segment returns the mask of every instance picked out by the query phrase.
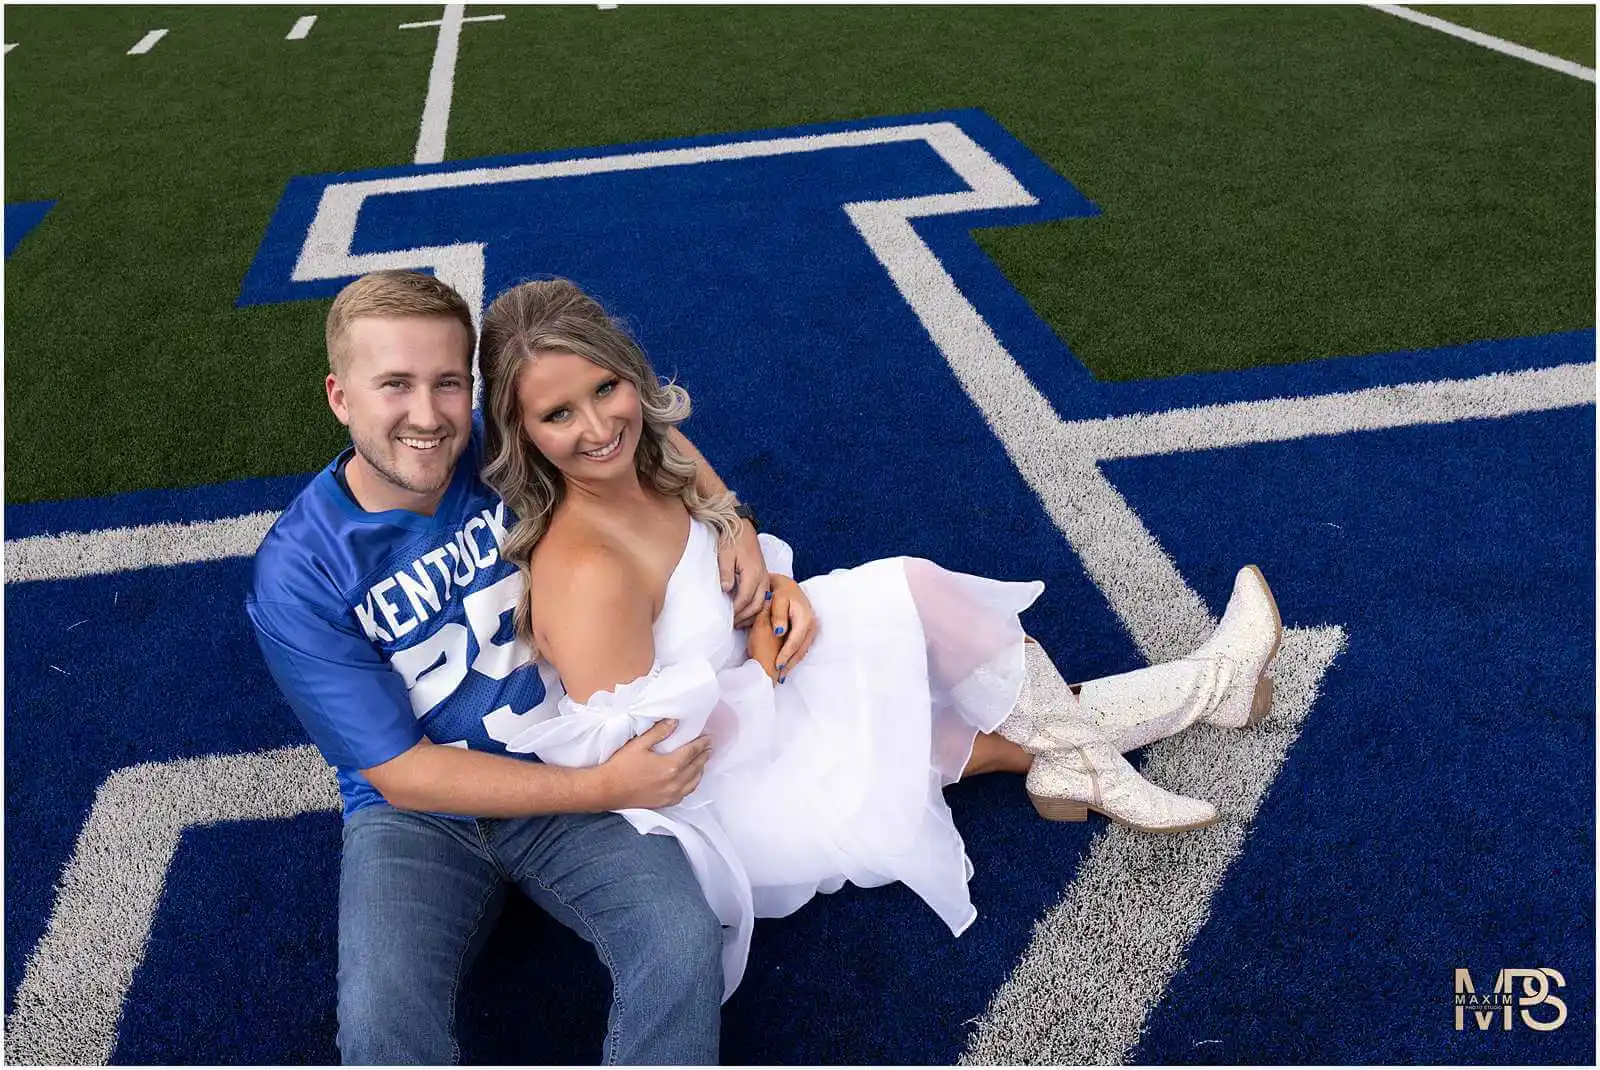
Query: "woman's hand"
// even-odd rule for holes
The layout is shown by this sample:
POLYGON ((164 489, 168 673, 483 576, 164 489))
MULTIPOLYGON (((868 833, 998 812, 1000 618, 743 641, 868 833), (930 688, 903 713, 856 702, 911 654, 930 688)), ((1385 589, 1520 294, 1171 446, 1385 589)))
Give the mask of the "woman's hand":
POLYGON ((779 682, 777 665, 781 642, 775 635, 772 620, 771 602, 769 599, 763 606, 750 626, 747 641, 747 655, 757 661, 775 684, 779 682))
POLYGON ((718 559, 722 590, 733 595, 733 617, 735 626, 741 628, 751 627, 756 615, 763 607, 770 590, 770 578, 755 530, 748 521, 741 519, 738 536, 731 542, 718 540, 718 559))
POLYGON ((818 632, 819 625, 810 601, 801 587, 793 578, 774 573, 771 577, 773 595, 770 606, 771 633, 775 640, 782 639, 782 647, 776 652, 775 679, 780 683, 809 650, 818 632))

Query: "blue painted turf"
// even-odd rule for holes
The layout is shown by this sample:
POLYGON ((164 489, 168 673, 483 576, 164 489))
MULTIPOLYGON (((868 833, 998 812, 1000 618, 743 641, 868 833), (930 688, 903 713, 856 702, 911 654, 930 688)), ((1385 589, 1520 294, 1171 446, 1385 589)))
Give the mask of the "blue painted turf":
POLYGON ((1584 409, 1113 463, 1107 472, 1198 589, 1216 592, 1231 564, 1218 548, 1261 565, 1294 624, 1342 623, 1350 641, 1258 817, 1247 846, 1135 1056, 1139 1062, 1400 1063, 1589 1063, 1594 1056, 1594 704, 1594 410, 1584 409), (1450 1001, 1455 968, 1469 968, 1484 991, 1501 967, 1544 967, 1563 972, 1569 1021, 1553 1033, 1455 1031, 1450 1001))
POLYGON ((5 256, 8 259, 24 238, 40 223, 56 204, 55 200, 40 201, 6 204, 4 224, 5 256))
MULTIPOLYGON (((1564 412, 1121 462, 1106 469, 1197 591, 1219 611, 1239 564, 1262 563, 1290 625, 1344 625, 1351 639, 1193 948, 1136 1054, 1144 1061, 1587 1061, 1593 1057, 1593 407, 1564 412), (1566 973, 1569 1026, 1547 1037, 1454 1035, 1449 1000, 1454 967, 1548 966, 1566 973)), ((471 239, 486 242, 488 293, 537 272, 571 275, 635 323, 648 352, 695 395, 696 414, 685 429, 771 528, 794 544, 802 576, 901 552, 1003 579, 1043 578, 1048 590, 1025 620, 1073 679, 1136 668, 1138 652, 840 207, 841 202, 957 191, 962 184, 926 145, 916 144, 387 198, 368 204, 357 232, 358 252, 471 239)), ((305 741, 260 664, 241 607, 249 562, 237 560, 8 587, 7 687, 7 1006, 48 916, 53 886, 101 779, 130 762, 253 750, 305 741)), ((1014 780, 995 777, 956 786, 949 794, 974 862, 978 922, 958 941, 905 889, 849 890, 757 927, 748 978, 725 1012, 725 1062, 946 1063, 960 1055, 969 1026, 1021 955, 1037 917, 1059 899, 1097 827, 1039 823, 1014 780)), ((314 814, 291 821, 217 826, 186 834, 121 1026, 118 1062, 327 1062, 332 1053, 336 818, 314 814)), ((1151 382, 1096 383, 971 242, 970 227, 1069 217, 1091 227, 1096 208, 980 112, 917 117, 957 122, 1040 197, 1039 206, 926 221, 917 227, 1019 363, 1063 416, 1095 416, 1593 360, 1593 331, 1151 382)), ((513 903, 462 994, 463 1049, 470 1062, 588 1062, 598 1057, 608 986, 588 947, 527 906, 513 903)), ((307 476, 6 509, 10 537, 280 509, 307 476)), ((312 209, 333 175, 292 180, 241 291, 241 304, 331 296, 342 284, 288 282, 312 209)), ((458 164, 390 169, 393 175, 460 170, 458 164)))

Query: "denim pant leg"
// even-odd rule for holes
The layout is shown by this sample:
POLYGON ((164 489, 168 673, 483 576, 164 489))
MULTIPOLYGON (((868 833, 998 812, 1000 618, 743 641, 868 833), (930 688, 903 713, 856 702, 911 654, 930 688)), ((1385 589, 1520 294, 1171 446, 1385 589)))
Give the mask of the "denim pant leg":
POLYGON ((488 934, 509 890, 507 883, 481 839, 477 824, 373 805, 352 815, 344 825, 339 910, 338 1045, 344 1064, 442 1064, 460 1061, 453 1028, 457 990, 464 974, 488 934))
POLYGON ((507 873, 532 900, 594 947, 613 978, 613 999, 603 1053, 605 1064, 677 1064, 714 1065, 718 1062, 721 998, 723 986, 721 925, 707 903, 676 838, 641 834, 616 814, 550 816, 497 823, 489 838, 507 873))

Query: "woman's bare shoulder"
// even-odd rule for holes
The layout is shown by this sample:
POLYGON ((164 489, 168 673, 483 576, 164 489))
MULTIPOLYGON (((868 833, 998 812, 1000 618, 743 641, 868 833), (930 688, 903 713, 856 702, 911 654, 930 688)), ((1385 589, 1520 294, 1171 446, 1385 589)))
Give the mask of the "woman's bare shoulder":
POLYGON ((530 557, 529 585, 536 627, 543 621, 556 624, 570 615, 569 610, 598 602, 613 603, 620 591, 638 588, 636 573, 639 569, 633 557, 600 530, 577 517, 557 517, 530 557))
POLYGON ((529 582, 535 644, 563 677, 567 690, 580 702, 593 691, 629 681, 648 671, 653 659, 652 605, 639 578, 637 564, 625 550, 581 523, 553 524, 531 558, 529 582))
POLYGON ((541 593, 557 594, 570 593, 573 584, 590 584, 611 574, 631 572, 633 564, 628 555, 601 531, 577 517, 558 516, 531 553, 529 567, 530 592, 535 596, 541 593))

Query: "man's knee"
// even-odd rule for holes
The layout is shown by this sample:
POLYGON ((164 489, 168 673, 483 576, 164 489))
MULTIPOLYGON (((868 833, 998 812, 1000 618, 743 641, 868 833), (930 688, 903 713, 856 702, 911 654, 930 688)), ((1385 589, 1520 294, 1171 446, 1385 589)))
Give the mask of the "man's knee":
POLYGON ((697 897, 692 904, 686 904, 684 911, 676 915, 674 923, 661 926, 652 949, 661 962, 666 963, 686 980, 713 975, 720 981, 723 940, 721 924, 702 898, 697 897))
POLYGON ((341 967, 338 990, 338 1024, 337 1043, 344 1065, 390 1065, 449 1064, 458 1061, 459 1055, 453 1036, 449 992, 425 993, 399 976, 371 969, 347 970, 341 967))
POLYGON ((629 938, 634 950, 620 966, 634 973, 637 980, 646 981, 658 991, 671 994, 673 998, 692 1001, 713 997, 719 1000, 723 982, 722 955, 724 929, 696 887, 696 894, 658 903, 629 938))

